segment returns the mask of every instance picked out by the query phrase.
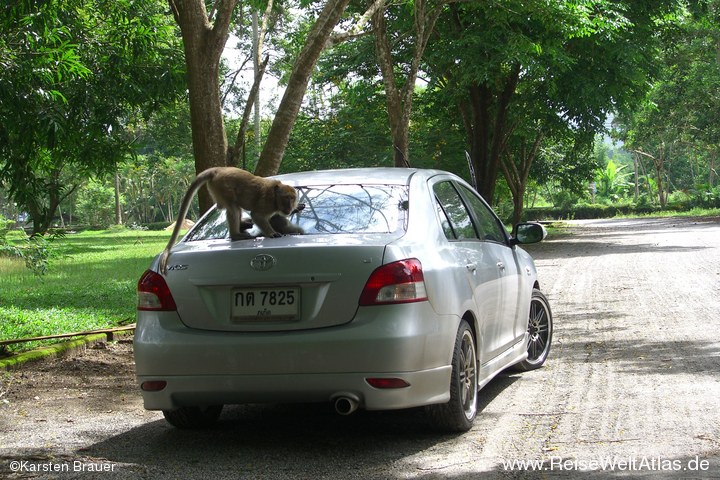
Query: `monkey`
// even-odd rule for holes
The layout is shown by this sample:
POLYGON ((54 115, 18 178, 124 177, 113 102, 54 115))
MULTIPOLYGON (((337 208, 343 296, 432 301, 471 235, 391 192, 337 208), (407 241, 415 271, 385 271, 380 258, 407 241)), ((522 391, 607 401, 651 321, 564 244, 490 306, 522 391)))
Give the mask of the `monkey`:
POLYGON ((162 274, 166 274, 170 250, 176 241, 194 195, 205 184, 218 208, 226 210, 226 217, 231 241, 253 238, 246 230, 253 225, 242 220, 243 210, 249 210, 251 219, 267 237, 280 237, 284 233, 304 233, 301 228, 290 224, 286 217, 292 214, 296 209, 298 201, 297 191, 291 186, 282 183, 278 180, 259 177, 236 167, 213 167, 200 172, 190 185, 182 201, 175 226, 167 245, 160 258, 159 268, 162 274))

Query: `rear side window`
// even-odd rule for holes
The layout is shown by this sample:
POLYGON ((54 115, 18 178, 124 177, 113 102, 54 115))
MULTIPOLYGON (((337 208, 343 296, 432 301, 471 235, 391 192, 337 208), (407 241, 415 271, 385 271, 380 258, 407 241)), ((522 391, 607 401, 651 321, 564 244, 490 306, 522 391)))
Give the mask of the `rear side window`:
MULTIPOLYGON (((328 185, 318 186, 298 187, 299 202, 305 204, 305 208, 300 212, 291 216, 290 221, 301 226, 307 235, 318 234, 366 234, 393 233, 405 229, 408 202, 406 186, 390 185, 328 185)), ((200 222, 187 237, 185 241, 191 241, 226 238, 228 234, 224 211, 214 210, 200 222)), ((261 235, 260 230, 255 227, 248 232, 253 235, 261 235)))
POLYGON ((436 202, 436 207, 443 230, 447 239, 452 240, 461 240, 476 239, 501 243, 505 243, 507 238, 504 227, 492 211, 480 198, 477 194, 464 185, 448 181, 437 183, 434 187, 436 202))
POLYGON ((446 237, 451 240, 477 239, 478 237, 469 213, 459 194, 451 182, 446 181, 438 183, 434 187, 434 191, 437 202, 437 207, 442 226, 446 237))
POLYGON ((459 185, 464 197, 467 201, 470 209, 474 212, 475 218, 477 221, 476 225, 480 239, 502 243, 506 242, 506 235, 504 227, 490 209, 478 196, 478 195, 463 185, 459 185))

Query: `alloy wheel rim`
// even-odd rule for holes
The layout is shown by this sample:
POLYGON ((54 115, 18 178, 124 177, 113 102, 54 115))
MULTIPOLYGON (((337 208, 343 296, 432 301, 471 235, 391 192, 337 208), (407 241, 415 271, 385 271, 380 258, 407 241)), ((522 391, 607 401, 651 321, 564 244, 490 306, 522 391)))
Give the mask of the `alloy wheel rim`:
POLYGON ((538 300, 534 300, 531 304, 530 315, 528 326, 528 333, 529 337, 528 348, 528 361, 532 362, 536 362, 542 359, 547 349, 549 334, 549 324, 547 311, 543 303, 538 300))
POLYGON ((477 383, 475 353, 472 339, 468 331, 463 338, 460 361, 460 379, 461 397, 464 411, 467 418, 470 419, 474 417, 476 409, 477 383))

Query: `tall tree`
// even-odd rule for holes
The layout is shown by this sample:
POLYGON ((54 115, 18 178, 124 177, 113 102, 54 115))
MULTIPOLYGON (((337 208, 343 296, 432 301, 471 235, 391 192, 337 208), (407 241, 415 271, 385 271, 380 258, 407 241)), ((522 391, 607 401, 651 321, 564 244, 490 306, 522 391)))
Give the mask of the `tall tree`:
MULTIPOLYGON (((208 13, 204 0, 169 0, 174 17, 182 33, 187 73, 193 144, 197 174, 210 167, 225 166, 227 162, 228 146, 223 117, 220 90, 220 61, 228 38, 233 11, 239 0, 219 0, 214 4, 215 9, 208 13)), ((213 202, 205 188, 198 193, 202 210, 209 208, 213 202)))
POLYGON ((290 137, 291 131, 300 109, 311 76, 318 60, 348 4, 350 0, 327 0, 316 19, 305 40, 305 44, 294 63, 291 75, 269 132, 257 166, 254 173, 260 176, 268 176, 277 173, 290 137))
POLYGON ((593 1, 546 2, 537 0, 511 1, 469 2, 450 4, 449 15, 441 17, 437 29, 441 32, 438 41, 430 43, 427 56, 428 70, 447 103, 455 105, 463 119, 470 154, 478 180, 478 190, 487 200, 492 200, 502 158, 515 127, 512 122, 513 101, 518 91, 532 89, 546 92, 542 101, 567 123, 582 129, 600 128, 609 111, 634 101, 645 92, 651 71, 658 16, 674 6, 674 2, 627 1, 623 2, 593 1))
POLYGON ((696 159, 692 162, 702 174, 689 188, 710 189, 714 186, 717 167, 716 161, 720 150, 720 46, 720 4, 715 0, 693 2, 680 18, 677 27, 663 35, 664 47, 659 57, 661 61, 660 73, 642 102, 633 108, 624 110, 618 117, 616 135, 626 142, 626 148, 635 152, 639 162, 650 160, 653 167, 658 200, 661 206, 665 206, 672 183, 678 183, 680 178, 673 178, 672 160, 680 157, 679 152, 685 152, 696 159))
MULTIPOLYGON (((239 0, 217 0, 214 11, 207 12, 204 0, 169 0, 176 20, 180 27, 185 47, 189 84, 193 139, 197 172, 212 166, 226 165, 228 157, 228 148, 223 121, 219 87, 219 70, 220 58, 226 42, 232 15, 239 0)), ((312 72, 319 57, 348 5, 349 0, 326 0, 304 41, 304 45, 296 60, 285 91, 262 151, 255 173, 261 176, 272 175, 278 171, 292 128, 296 118, 312 72)), ((205 190, 200 190, 201 211, 211 207, 211 201, 205 190)))
POLYGON ((409 135, 409 128, 417 76, 426 47, 445 2, 434 2, 426 0, 415 0, 410 2, 395 4, 388 2, 374 13, 373 18, 376 57, 382 75, 385 91, 388 115, 394 148, 393 157, 395 166, 410 166, 409 135), (406 24, 402 27, 396 27, 391 40, 388 28, 388 16, 397 23, 406 24), (407 9, 412 11, 411 21, 408 22, 407 9))
POLYGON ((508 185, 511 191, 513 199, 513 214, 512 223, 516 224, 520 221, 522 214, 525 191, 532 166, 538 154, 543 137, 542 131, 536 131, 533 136, 524 137, 519 135, 513 137, 515 145, 508 147, 502 156, 501 166, 508 185))
POLYGON ((175 99, 183 88, 179 46, 160 0, 116 1, 49 0, 42 2, 16 2, 0 9, 0 25, 3 35, 0 45, 0 155, 0 182, 9 186, 10 195, 31 214, 35 233, 42 233, 47 229, 59 203, 89 176, 113 172, 118 162, 130 151, 132 140, 127 127, 139 116, 147 116, 164 103, 175 99))

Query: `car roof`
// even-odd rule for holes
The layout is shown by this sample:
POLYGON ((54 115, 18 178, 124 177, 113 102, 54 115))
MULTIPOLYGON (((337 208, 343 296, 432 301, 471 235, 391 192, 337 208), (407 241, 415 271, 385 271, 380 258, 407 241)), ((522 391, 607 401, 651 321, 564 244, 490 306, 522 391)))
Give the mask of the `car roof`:
POLYGON ((386 167, 378 167, 376 168, 355 168, 309 171, 284 174, 272 177, 290 185, 294 185, 363 184, 407 185, 413 175, 420 175, 428 178, 434 175, 448 173, 436 170, 408 168, 386 167))

